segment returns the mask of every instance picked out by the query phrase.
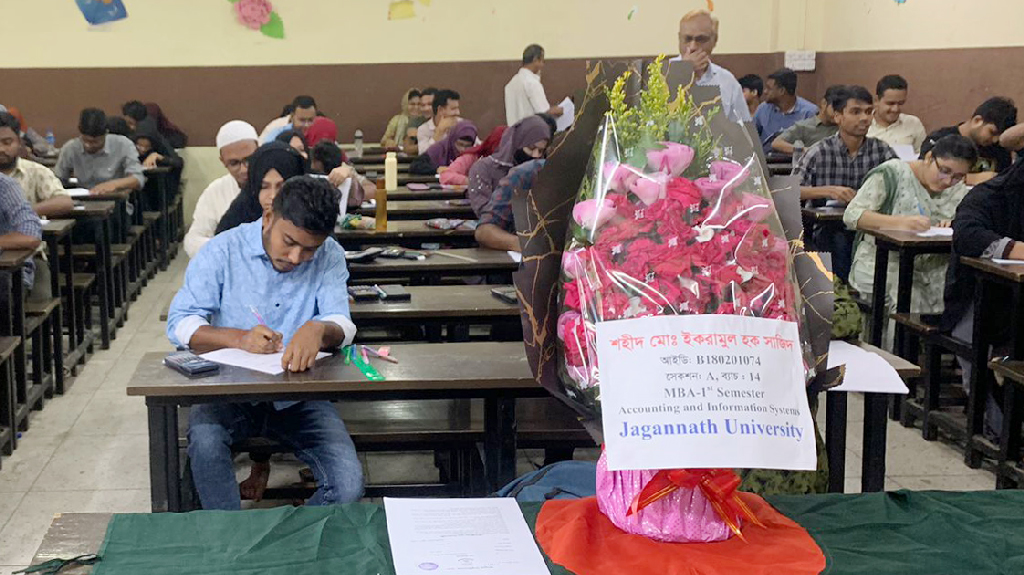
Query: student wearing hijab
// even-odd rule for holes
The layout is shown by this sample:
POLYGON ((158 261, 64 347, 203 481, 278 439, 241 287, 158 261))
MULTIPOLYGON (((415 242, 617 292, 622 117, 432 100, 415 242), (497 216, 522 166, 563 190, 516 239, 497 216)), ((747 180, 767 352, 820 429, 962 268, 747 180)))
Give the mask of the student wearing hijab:
POLYGON ((554 133, 554 121, 549 117, 535 115, 526 118, 506 130, 502 137, 499 149, 492 155, 476 162, 470 170, 468 176, 468 199, 478 217, 491 199, 492 193, 511 168, 530 160, 544 157, 548 145, 554 133))
POLYGON ((480 159, 492 155, 499 147, 503 135, 508 126, 497 126, 481 144, 468 149, 444 170, 439 170, 440 176, 439 180, 442 185, 459 186, 465 186, 468 182, 468 174, 473 165, 480 159))
POLYGON ((328 117, 320 116, 315 119, 310 127, 306 132, 305 142, 306 144, 306 149, 310 150, 318 143, 324 139, 332 143, 337 143, 337 126, 335 122, 328 117))
POLYGON ((150 124, 139 124, 132 137, 139 155, 139 159, 145 169, 149 169, 157 167, 167 167, 181 170, 183 162, 169 142, 150 124))
POLYGON ((275 137, 274 141, 280 143, 290 146, 300 154, 304 159, 308 157, 306 144, 303 134, 296 130, 286 130, 283 131, 275 137))
POLYGON ((447 167, 467 150, 472 147, 477 138, 477 128, 473 123, 467 120, 460 120, 447 134, 444 139, 431 146, 426 152, 415 159, 410 166, 410 173, 421 175, 432 175, 438 173, 439 169, 447 167))
POLYGON ((403 147, 406 140, 409 136, 409 129, 419 127, 411 125, 412 118, 420 118, 420 93, 418 89, 412 88, 405 93, 402 99, 401 112, 390 119, 381 141, 381 146, 386 148, 403 147))
POLYGON ((220 221, 216 230, 217 234, 242 224, 254 221, 262 217, 264 210, 269 207, 277 193, 288 179, 305 173, 306 160, 289 146, 278 142, 272 142, 260 147, 249 159, 248 177, 245 185, 230 206, 220 221))

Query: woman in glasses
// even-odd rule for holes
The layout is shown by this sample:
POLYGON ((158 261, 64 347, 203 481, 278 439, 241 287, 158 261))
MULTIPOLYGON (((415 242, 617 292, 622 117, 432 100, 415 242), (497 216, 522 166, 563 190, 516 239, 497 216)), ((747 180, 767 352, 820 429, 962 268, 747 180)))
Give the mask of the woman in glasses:
MULTIPOLYGON (((849 229, 858 231, 849 283, 864 296, 870 298, 873 290, 876 248, 873 236, 862 233, 866 230, 902 230, 912 232, 924 232, 933 227, 949 227, 959 204, 969 189, 963 181, 977 157, 977 149, 970 139, 957 135, 950 135, 940 139, 922 159, 907 162, 897 159, 886 161, 870 172, 844 214, 844 223, 849 229)), ((943 308, 943 289, 949 256, 941 253, 916 256, 910 309, 913 313, 940 314, 943 308)), ((895 311, 898 258, 890 256, 887 291, 887 307, 895 311)))

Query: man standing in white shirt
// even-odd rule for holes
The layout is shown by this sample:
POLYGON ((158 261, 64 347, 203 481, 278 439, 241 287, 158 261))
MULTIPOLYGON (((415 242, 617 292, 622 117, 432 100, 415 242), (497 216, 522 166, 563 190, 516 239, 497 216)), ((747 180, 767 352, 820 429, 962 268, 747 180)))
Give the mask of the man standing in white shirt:
POLYGON ((518 72, 504 87, 507 126, 512 126, 521 120, 529 116, 542 113, 547 113, 555 117, 561 116, 564 112, 560 106, 550 106, 547 99, 541 82, 540 75, 545 63, 543 46, 532 44, 523 51, 522 66, 518 72))
POLYGON ((722 111, 732 120, 738 122, 752 121, 741 87, 733 74, 724 68, 713 63, 710 58, 718 39, 719 21, 706 10, 700 9, 689 12, 680 20, 679 47, 680 56, 674 57, 669 61, 687 61, 693 65, 697 86, 717 86, 721 93, 722 111))
POLYGON ((248 159, 256 150, 258 136, 254 127, 246 122, 239 120, 232 120, 223 125, 218 132, 216 139, 221 161, 229 173, 211 182, 200 196, 194 210, 192 223, 184 239, 184 248, 190 259, 214 236, 218 223, 245 183, 248 176, 248 159))

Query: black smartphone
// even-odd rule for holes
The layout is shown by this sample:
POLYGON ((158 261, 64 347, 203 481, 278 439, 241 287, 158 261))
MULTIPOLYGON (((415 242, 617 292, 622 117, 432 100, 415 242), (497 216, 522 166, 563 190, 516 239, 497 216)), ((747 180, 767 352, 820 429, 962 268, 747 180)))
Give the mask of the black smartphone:
POLYGON ((406 287, 396 284, 388 284, 379 286, 381 291, 381 299, 386 302, 406 302, 411 300, 411 294, 404 288, 406 287))

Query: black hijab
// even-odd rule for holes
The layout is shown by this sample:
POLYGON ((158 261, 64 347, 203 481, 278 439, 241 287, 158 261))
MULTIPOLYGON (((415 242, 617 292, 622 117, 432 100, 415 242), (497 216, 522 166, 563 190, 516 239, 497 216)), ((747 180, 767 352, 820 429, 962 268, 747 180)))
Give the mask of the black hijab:
POLYGON ((221 219, 216 230, 217 234, 242 224, 254 221, 262 217, 263 212, 258 200, 264 177, 271 169, 275 169, 285 180, 305 173, 305 162, 299 153, 289 146, 278 142, 270 142, 260 147, 249 159, 249 169, 246 183, 221 219))

